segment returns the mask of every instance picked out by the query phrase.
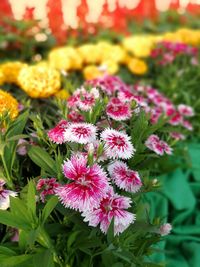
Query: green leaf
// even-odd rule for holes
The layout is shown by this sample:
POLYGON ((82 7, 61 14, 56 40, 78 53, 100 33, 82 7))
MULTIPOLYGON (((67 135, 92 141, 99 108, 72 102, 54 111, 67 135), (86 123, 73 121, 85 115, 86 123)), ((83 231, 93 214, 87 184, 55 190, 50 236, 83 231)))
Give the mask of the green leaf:
POLYGON ((15 216, 15 214, 10 213, 12 212, 4 211, 0 210, 0 223, 2 223, 2 224, 16 228, 27 230, 31 229, 30 228, 30 226, 25 222, 23 218, 19 218, 15 216))
POLYGON ((107 240, 109 244, 113 242, 114 238, 114 218, 113 218, 110 224, 109 228, 107 232, 107 240))
POLYGON ((24 267, 24 263, 28 261, 32 260, 33 255, 22 255, 5 257, 0 255, 0 261, 1 265, 0 266, 3 267, 14 267, 18 266, 18 265, 22 267, 23 265, 24 267))
POLYGON ((45 206, 42 212, 42 223, 46 223, 44 222, 46 221, 50 214, 56 206, 58 202, 58 198, 56 196, 52 196, 48 201, 45 206))
POLYGON ((47 172, 51 175, 53 176, 57 176, 57 170, 55 161, 54 161, 46 151, 41 148, 36 146, 33 146, 29 149, 28 154, 29 156, 33 162, 47 172))
POLYGON ((15 256, 16 254, 16 252, 4 246, 0 246, 0 255, 1 255, 4 254, 2 255, 15 256))
POLYGON ((33 266, 36 267, 52 267, 56 266, 54 264, 53 255, 52 251, 48 249, 49 250, 44 250, 43 252, 35 254, 33 258, 33 266))
POLYGON ((29 113, 30 112, 26 111, 20 115, 11 125, 8 129, 6 133, 6 138, 8 138, 8 139, 13 137, 17 135, 20 135, 22 133, 27 121, 29 113))
POLYGON ((34 218, 36 218, 36 206, 35 191, 35 186, 33 181, 31 181, 33 180, 29 181, 28 185, 27 200, 27 206, 30 213, 33 217, 34 218))

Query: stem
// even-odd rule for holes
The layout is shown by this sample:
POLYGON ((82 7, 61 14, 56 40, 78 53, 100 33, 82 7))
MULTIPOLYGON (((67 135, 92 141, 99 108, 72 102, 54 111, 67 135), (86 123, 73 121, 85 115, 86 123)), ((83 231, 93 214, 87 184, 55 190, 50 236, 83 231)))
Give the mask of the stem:
POLYGON ((6 177, 8 182, 8 186, 12 189, 14 189, 13 182, 12 184, 12 179, 9 173, 5 160, 2 154, 1 156, 4 168, 6 173, 6 177))

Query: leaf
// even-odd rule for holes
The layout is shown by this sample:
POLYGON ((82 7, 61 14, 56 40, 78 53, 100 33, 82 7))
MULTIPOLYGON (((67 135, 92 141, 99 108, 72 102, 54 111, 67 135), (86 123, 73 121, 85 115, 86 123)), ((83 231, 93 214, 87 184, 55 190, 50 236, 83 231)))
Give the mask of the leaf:
POLYGON ((19 134, 21 135, 16 135, 12 137, 6 139, 7 142, 14 141, 24 138, 28 138, 29 136, 25 134, 19 134))
POLYGON ((27 211, 27 207, 25 201, 18 198, 10 197, 10 210, 13 215, 20 220, 21 220, 27 224, 27 225, 31 225, 31 217, 27 211))
POLYGON ((23 131, 27 121, 29 113, 30 112, 26 111, 20 115, 11 125, 8 129, 6 133, 6 138, 10 138, 16 136, 16 135, 20 135, 23 131))
POLYGON ((5 211, 0 210, 0 223, 2 223, 2 224, 16 228, 27 230, 31 229, 30 228, 30 226, 22 219, 24 218, 18 218, 13 214, 11 212, 5 211))
POLYGON ((0 255, 3 255, 1 254, 5 255, 12 256, 16 255, 16 252, 4 246, 0 246, 0 255))
POLYGON ((32 259, 33 256, 31 255, 19 255, 17 256, 1 257, 0 255, 0 259, 1 267, 14 267, 18 266, 19 263, 21 267, 25 265, 21 265, 28 261, 32 259))
POLYGON ((33 266, 36 267, 52 267, 56 266, 54 264, 53 255, 52 251, 48 249, 49 250, 44 250, 43 252, 35 254, 33 258, 33 266))
POLYGON ((30 214, 34 217, 32 218, 36 218, 36 206, 35 191, 35 186, 33 181, 31 181, 33 180, 29 181, 28 185, 27 200, 27 205, 28 209, 30 212, 30 214))
POLYGON ((114 218, 113 218, 108 229, 107 234, 107 240, 109 244, 113 242, 114 238, 114 218))
POLYGON ((53 176, 57 176, 57 170, 55 161, 54 161, 46 151, 41 148, 36 146, 33 146, 29 149, 28 154, 29 156, 33 162, 47 172, 51 175, 53 176))
POLYGON ((46 221, 50 214, 56 206, 58 202, 58 198, 56 196, 52 196, 48 201, 45 206, 42 212, 42 223, 46 223, 44 222, 46 221))

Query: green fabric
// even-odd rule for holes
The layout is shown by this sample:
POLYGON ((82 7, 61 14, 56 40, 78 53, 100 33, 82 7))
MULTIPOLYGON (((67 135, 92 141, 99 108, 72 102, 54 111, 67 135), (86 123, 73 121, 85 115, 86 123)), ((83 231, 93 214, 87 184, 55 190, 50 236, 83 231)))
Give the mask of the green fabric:
POLYGON ((156 248, 156 252, 152 255, 151 260, 158 263, 165 262, 167 267, 200 267, 200 143, 192 143, 188 147, 192 165, 191 168, 186 171, 179 169, 165 176, 160 177, 163 186, 159 192, 149 193, 147 197, 151 208, 151 212, 150 217, 153 218, 157 216, 165 219, 163 220, 171 223, 173 227, 172 233, 164 239, 164 241, 160 242, 156 248))

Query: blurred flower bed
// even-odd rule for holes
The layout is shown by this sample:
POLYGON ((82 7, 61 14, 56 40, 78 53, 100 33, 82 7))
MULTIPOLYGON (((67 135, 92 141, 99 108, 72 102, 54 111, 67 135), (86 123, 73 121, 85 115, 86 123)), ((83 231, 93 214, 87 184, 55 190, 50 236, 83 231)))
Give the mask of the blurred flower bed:
POLYGON ((199 144, 199 131, 200 105, 198 88, 200 80, 199 50, 200 42, 200 29, 180 28, 157 33, 139 33, 127 36, 119 36, 111 32, 103 36, 101 32, 94 38, 69 38, 66 45, 56 47, 52 36, 38 26, 37 22, 17 22, 7 21, 7 25, 14 27, 6 37, 2 34, 0 52, 2 60, 0 67, 0 158, 1 162, 0 199, 0 227, 1 235, 0 258, 2 266, 30 267, 51 266, 73 267, 80 266, 114 267, 121 266, 196 266, 198 260, 195 253, 189 261, 181 255, 189 251, 185 248, 178 249, 181 243, 191 239, 197 251, 199 238, 195 231, 190 234, 192 220, 198 230, 198 218, 199 214, 196 210, 196 190, 199 179, 199 154, 197 148, 199 144), (180 257, 162 257, 157 247, 164 249, 163 241, 169 251, 173 248, 180 257), (180 233, 180 225, 187 228, 187 237, 170 243, 170 239, 180 233), (184 205, 180 200, 186 193, 191 206, 184 205), (183 215, 180 211, 184 208, 189 210, 183 215), (177 218, 177 208, 180 213, 177 218), (172 204, 168 204, 168 198, 172 204))

